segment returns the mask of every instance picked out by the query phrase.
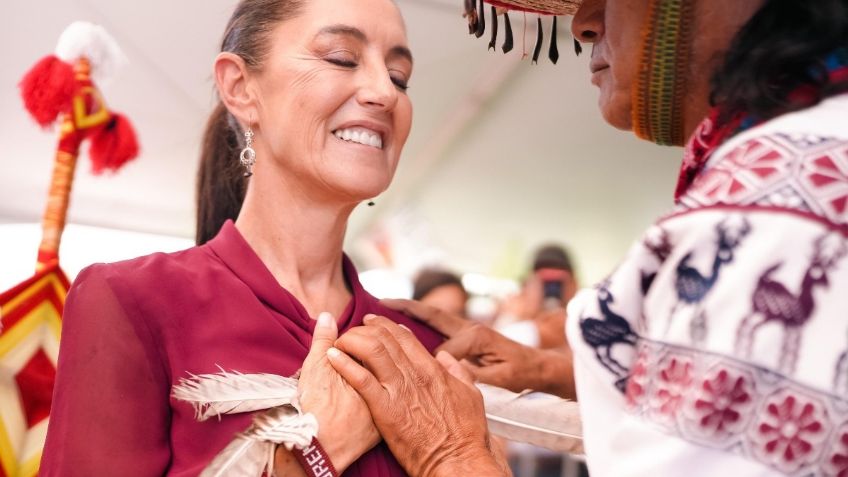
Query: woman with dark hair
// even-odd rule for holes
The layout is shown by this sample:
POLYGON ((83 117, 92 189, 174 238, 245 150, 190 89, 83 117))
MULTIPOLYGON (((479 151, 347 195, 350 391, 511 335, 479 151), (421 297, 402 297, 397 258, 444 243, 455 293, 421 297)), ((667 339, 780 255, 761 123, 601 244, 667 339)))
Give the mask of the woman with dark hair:
POLYGON ((417 300, 457 316, 466 316, 466 304, 468 300, 468 294, 463 285, 460 277, 449 271, 436 268, 427 268, 420 271, 414 279, 412 300, 417 300))
MULTIPOLYGON (((848 470, 848 293, 848 0, 498 0, 490 3, 505 8, 576 13, 571 29, 578 40, 592 44, 592 83, 600 88, 600 108, 607 122, 657 144, 686 146, 673 211, 652 225, 612 274, 595 288, 580 292, 568 308, 567 334, 572 354, 546 353, 517 345, 490 331, 413 302, 399 301, 391 305, 427 321, 450 337, 442 348, 486 371, 479 375, 496 383, 572 394, 568 379, 572 363, 581 410, 588 464, 592 477, 663 475, 711 476, 844 475, 848 470)), ((463 435, 400 422, 398 406, 388 397, 405 390, 403 405, 427 412, 426 402, 434 399, 468 421, 474 419, 478 403, 466 389, 440 389, 437 378, 423 386, 413 369, 435 370, 425 351, 408 339, 408 332, 386 320, 375 319, 340 338, 336 346, 347 354, 330 356, 332 364, 363 396, 383 437, 402 452, 395 453, 401 462, 414 462, 425 450, 443 446, 466 449, 467 462, 494 476, 493 459, 463 435), (367 352, 377 347, 387 350, 393 362, 367 352)), ((483 8, 469 17, 481 34, 483 8)), ((413 422, 428 422, 440 413, 435 410, 413 422)), ((449 369, 462 376, 463 366, 453 362, 449 369)), ((450 463, 439 468, 450 475, 450 463)))
POLYGON ((314 466, 317 453, 299 456, 309 464, 302 468, 296 461, 298 450, 277 449, 275 475, 327 475, 327 467, 349 476, 400 476, 406 474, 381 439, 361 398, 336 373, 325 358, 338 334, 360 324, 369 313, 387 314, 411 330, 429 350, 442 340, 436 332, 381 305, 361 287, 354 267, 341 250, 348 217, 356 206, 388 188, 411 126, 412 107, 406 91, 413 67, 401 13, 391 0, 241 0, 230 20, 213 70, 221 102, 210 118, 204 141, 199 188, 198 243, 202 245, 175 254, 156 254, 125 262, 90 266, 79 275, 67 299, 51 419, 40 476, 196 476, 238 434, 250 426, 251 414, 233 414, 197 423, 192 405, 175 399, 171 390, 183 378, 222 371, 292 376, 300 370, 301 408, 318 419, 318 442, 329 465, 314 466))

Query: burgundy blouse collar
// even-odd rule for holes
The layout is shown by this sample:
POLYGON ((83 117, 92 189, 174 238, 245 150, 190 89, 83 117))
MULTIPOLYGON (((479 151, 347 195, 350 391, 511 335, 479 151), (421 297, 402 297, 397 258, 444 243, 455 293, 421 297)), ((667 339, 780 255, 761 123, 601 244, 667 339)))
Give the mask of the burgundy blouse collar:
MULTIPOLYGON (((228 220, 222 227, 218 234, 206 244, 212 251, 230 270, 254 292, 258 299, 279 313, 285 316, 311 334, 314 329, 315 320, 311 318, 301 303, 288 291, 281 287, 269 270, 237 229, 232 221, 228 220)), ((363 318, 369 311, 371 301, 375 301, 363 288, 358 278, 358 273, 349 258, 343 254, 343 273, 353 296, 342 315, 337 318, 340 331, 361 324, 363 318)))

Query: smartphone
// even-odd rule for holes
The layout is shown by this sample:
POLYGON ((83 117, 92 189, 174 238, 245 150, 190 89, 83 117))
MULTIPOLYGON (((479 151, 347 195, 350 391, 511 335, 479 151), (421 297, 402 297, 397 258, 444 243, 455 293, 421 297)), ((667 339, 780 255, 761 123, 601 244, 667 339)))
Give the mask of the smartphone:
POLYGON ((560 280, 547 280, 543 282, 543 298, 542 307, 546 310, 550 310, 560 308, 564 306, 562 295, 563 293, 563 282, 560 280))

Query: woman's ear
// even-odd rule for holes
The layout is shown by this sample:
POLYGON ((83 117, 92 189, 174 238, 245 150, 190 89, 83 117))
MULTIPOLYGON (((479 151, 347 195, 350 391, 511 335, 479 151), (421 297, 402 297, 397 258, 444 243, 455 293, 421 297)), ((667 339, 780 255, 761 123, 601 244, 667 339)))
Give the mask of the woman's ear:
POLYGON ((256 99, 248 83, 248 69, 243 59, 237 55, 227 52, 222 52, 217 57, 214 64, 215 79, 220 98, 230 113, 234 115, 241 124, 246 125, 257 117, 256 104, 256 99))

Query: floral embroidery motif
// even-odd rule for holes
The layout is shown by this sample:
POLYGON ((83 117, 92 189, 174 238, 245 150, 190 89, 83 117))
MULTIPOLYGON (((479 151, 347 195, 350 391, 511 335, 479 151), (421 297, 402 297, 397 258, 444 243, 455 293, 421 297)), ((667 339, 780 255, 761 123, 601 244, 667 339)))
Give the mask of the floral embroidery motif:
POLYGON ((732 203, 739 204, 746 203, 789 175, 789 163, 794 156, 777 147, 774 141, 767 137, 763 137, 749 141, 731 151, 695 181, 689 194, 700 202, 708 204, 723 203, 732 203))
POLYGON ((702 380, 698 396, 691 405, 693 417, 697 420, 698 432, 711 437, 721 437, 730 433, 739 431, 746 421, 745 416, 752 406, 753 402, 751 385, 745 376, 734 374, 722 367, 717 373, 702 380))
POLYGON ((688 209, 719 204, 752 205, 770 206, 795 209, 820 216, 836 224, 848 224, 848 142, 827 138, 777 133, 757 137, 745 142, 714 161, 707 170, 700 174, 686 193, 679 200, 681 208, 688 209))
POLYGON ((828 456, 826 464, 832 475, 839 477, 848 477, 848 423, 845 423, 836 434, 838 439, 828 456))
POLYGON ((674 417, 681 406, 684 395, 692 382, 692 364, 688 361, 675 358, 671 358, 667 365, 663 366, 660 372, 657 387, 657 391, 655 396, 659 413, 669 417, 674 417))
POLYGON ((828 433, 824 423, 827 422, 827 416, 821 405, 814 400, 786 392, 781 392, 766 401, 765 408, 760 411, 753 440, 758 444, 755 450, 766 461, 785 472, 793 472, 802 466, 814 462, 822 444, 828 433))
POLYGON ((639 353, 635 362, 631 370, 631 374, 627 382, 625 393, 626 400, 629 406, 633 406, 645 396, 647 384, 648 366, 648 355, 643 349, 639 353))
POLYGON ((664 431, 696 444, 740 454, 785 474, 806 477, 824 475, 837 475, 848 477, 848 399, 808 388, 763 369, 729 357, 652 341, 642 338, 638 346, 637 357, 627 388, 626 398, 630 413, 644 418, 664 431), (834 420, 843 424, 836 433, 834 420))

